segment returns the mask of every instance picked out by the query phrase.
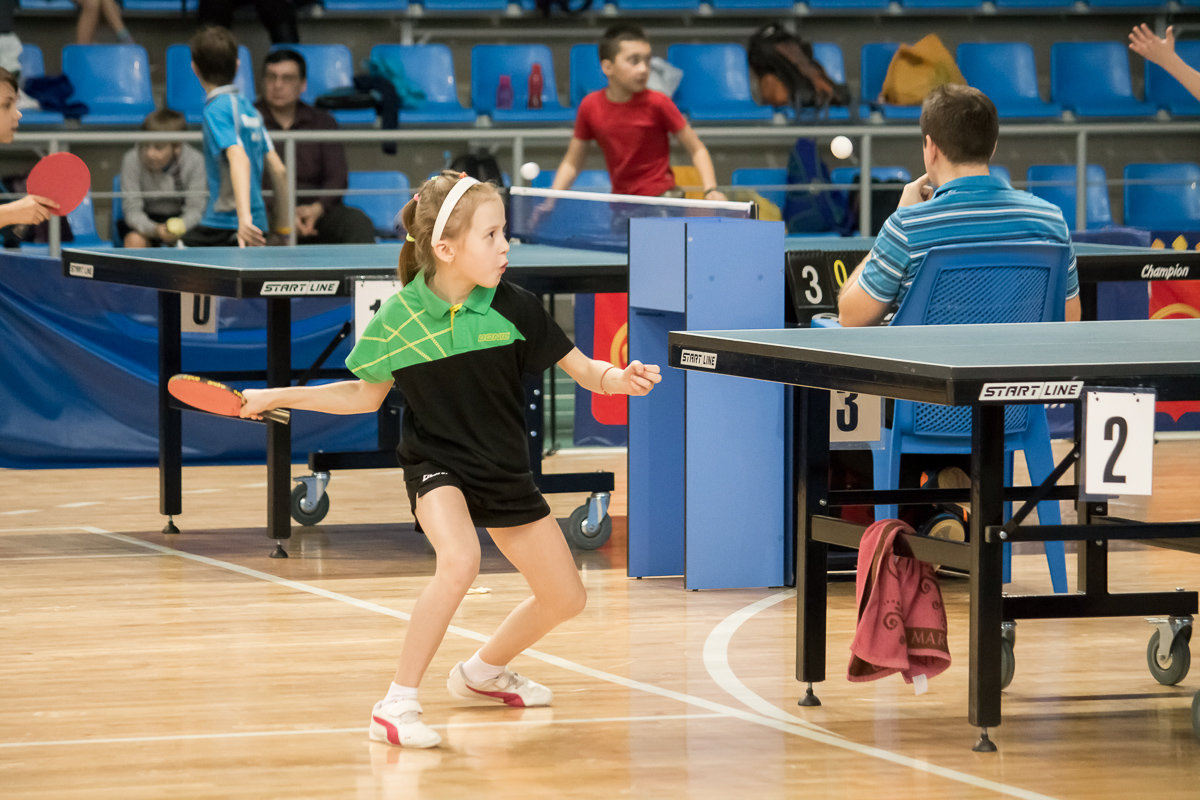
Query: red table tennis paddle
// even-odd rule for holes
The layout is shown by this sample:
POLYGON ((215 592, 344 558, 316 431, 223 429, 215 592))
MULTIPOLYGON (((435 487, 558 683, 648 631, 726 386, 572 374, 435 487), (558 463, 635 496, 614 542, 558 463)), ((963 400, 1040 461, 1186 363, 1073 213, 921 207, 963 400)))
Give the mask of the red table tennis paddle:
POLYGON ((59 203, 59 208, 51 210, 54 215, 65 216, 75 209, 83 200, 90 189, 91 173, 82 159, 72 153, 66 152, 56 152, 48 155, 39 160, 29 174, 26 181, 26 191, 30 194, 45 197, 59 203))
MULTIPOLYGON (((188 374, 175 374, 168 381, 168 392, 175 398, 196 409, 223 416, 238 417, 245 400, 244 395, 238 390, 219 382, 188 374)), ((274 409, 262 413, 263 418, 284 424, 290 423, 290 411, 283 409, 274 409)))

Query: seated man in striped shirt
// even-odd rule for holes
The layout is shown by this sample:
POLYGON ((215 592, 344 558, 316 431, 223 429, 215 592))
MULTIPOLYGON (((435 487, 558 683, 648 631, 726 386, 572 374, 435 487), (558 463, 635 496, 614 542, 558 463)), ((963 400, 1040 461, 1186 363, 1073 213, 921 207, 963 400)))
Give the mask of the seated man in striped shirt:
MULTIPOLYGON (((998 137, 998 116, 994 105, 984 93, 964 85, 948 84, 933 90, 924 102, 920 119, 925 173, 905 186, 897 209, 884 224, 873 247, 844 284, 839 295, 839 322, 843 327, 877 325, 901 302, 930 247, 983 242, 1045 242, 1070 244, 1069 230, 1058 207, 1029 193, 1012 189, 1004 180, 989 175, 989 165, 998 137)), ((1067 281, 1066 320, 1079 320, 1081 313, 1075 259, 1072 252, 1067 281)))

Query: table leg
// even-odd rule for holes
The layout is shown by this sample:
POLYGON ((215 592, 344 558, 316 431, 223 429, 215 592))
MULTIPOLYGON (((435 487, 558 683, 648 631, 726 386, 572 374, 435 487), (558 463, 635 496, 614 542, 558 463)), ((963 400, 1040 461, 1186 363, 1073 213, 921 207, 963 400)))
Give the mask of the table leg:
MULTIPOLYGON (((267 421, 267 528, 270 537, 275 540, 276 548, 270 555, 274 558, 287 558, 287 553, 281 544, 291 536, 290 502, 291 480, 291 430, 289 425, 267 421)), ((272 387, 289 385, 291 376, 291 300, 285 297, 267 299, 267 358, 266 373, 267 385, 272 387)))
POLYGON ((796 679, 807 684, 805 697, 798 702, 804 706, 821 705, 812 688, 812 683, 825 680, 828 549, 827 544, 811 539, 812 515, 828 512, 822 503, 829 495, 829 454, 828 447, 829 391, 797 387, 795 401, 797 410, 798 460, 796 467, 796 600, 796 679))
POLYGON ((173 522, 173 516, 181 513, 181 412, 172 406, 167 388, 168 379, 181 371, 181 317, 179 296, 176 292, 158 291, 158 427, 159 449, 160 513, 168 517, 162 533, 173 534, 180 532, 173 522))
POLYGON ((987 728, 999 725, 1001 720, 1001 695, 1002 570, 1003 554, 1002 544, 985 542, 984 528, 1002 523, 1004 474, 1004 405, 982 405, 973 407, 970 540, 971 547, 969 661, 969 722, 982 729, 980 738, 974 747, 975 751, 990 752, 997 749, 988 737, 987 728))

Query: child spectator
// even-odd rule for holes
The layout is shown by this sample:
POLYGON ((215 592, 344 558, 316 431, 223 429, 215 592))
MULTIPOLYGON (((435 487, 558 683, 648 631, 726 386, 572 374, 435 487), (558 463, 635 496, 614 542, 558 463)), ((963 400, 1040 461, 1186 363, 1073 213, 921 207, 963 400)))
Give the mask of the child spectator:
MULTIPOLYGON (((117 221, 118 234, 125 247, 147 247, 159 245, 174 245, 185 231, 195 226, 200 220, 206 206, 204 157, 190 145, 165 139, 161 141, 141 143, 124 154, 121 169, 121 184, 123 204, 123 217, 117 221), (148 192, 175 192, 174 196, 142 196, 148 192)), ((142 131, 179 132, 186 130, 186 121, 183 115, 171 109, 159 109, 147 115, 142 124, 142 131)))
POLYGON ((651 46, 646 34, 639 26, 622 23, 607 28, 599 44, 601 67, 609 82, 607 88, 590 93, 580 103, 572 139, 556 173, 552 189, 569 189, 585 161, 589 142, 595 139, 603 153, 614 193, 651 196, 668 195, 682 197, 670 168, 670 133, 674 135, 687 151, 702 180, 705 200, 725 200, 725 196, 718 190, 714 167, 709 152, 673 102, 665 95, 646 88, 650 73, 651 46))
MULTIPOLYGON (((214 26, 200 30, 190 41, 193 69, 206 93, 206 102, 203 113, 204 153, 209 195, 207 208, 199 224, 184 235, 183 242, 189 246, 265 246, 268 223, 261 185, 264 163, 269 171, 277 197, 286 198, 287 170, 276 152, 260 115, 249 98, 242 97, 233 82, 238 65, 237 40, 229 29, 214 26)), ((281 235, 291 234, 288 202, 276 202, 277 224, 274 233, 281 235)))

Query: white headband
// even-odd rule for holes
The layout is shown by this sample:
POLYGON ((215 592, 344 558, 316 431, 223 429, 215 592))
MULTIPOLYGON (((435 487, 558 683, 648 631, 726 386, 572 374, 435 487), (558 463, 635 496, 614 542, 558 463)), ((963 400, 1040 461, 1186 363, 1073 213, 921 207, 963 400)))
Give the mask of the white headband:
POLYGON ((460 177, 449 191, 440 207, 433 227, 431 243, 435 244, 441 240, 443 231, 449 217, 457 203, 470 187, 480 182, 469 176, 460 177))

